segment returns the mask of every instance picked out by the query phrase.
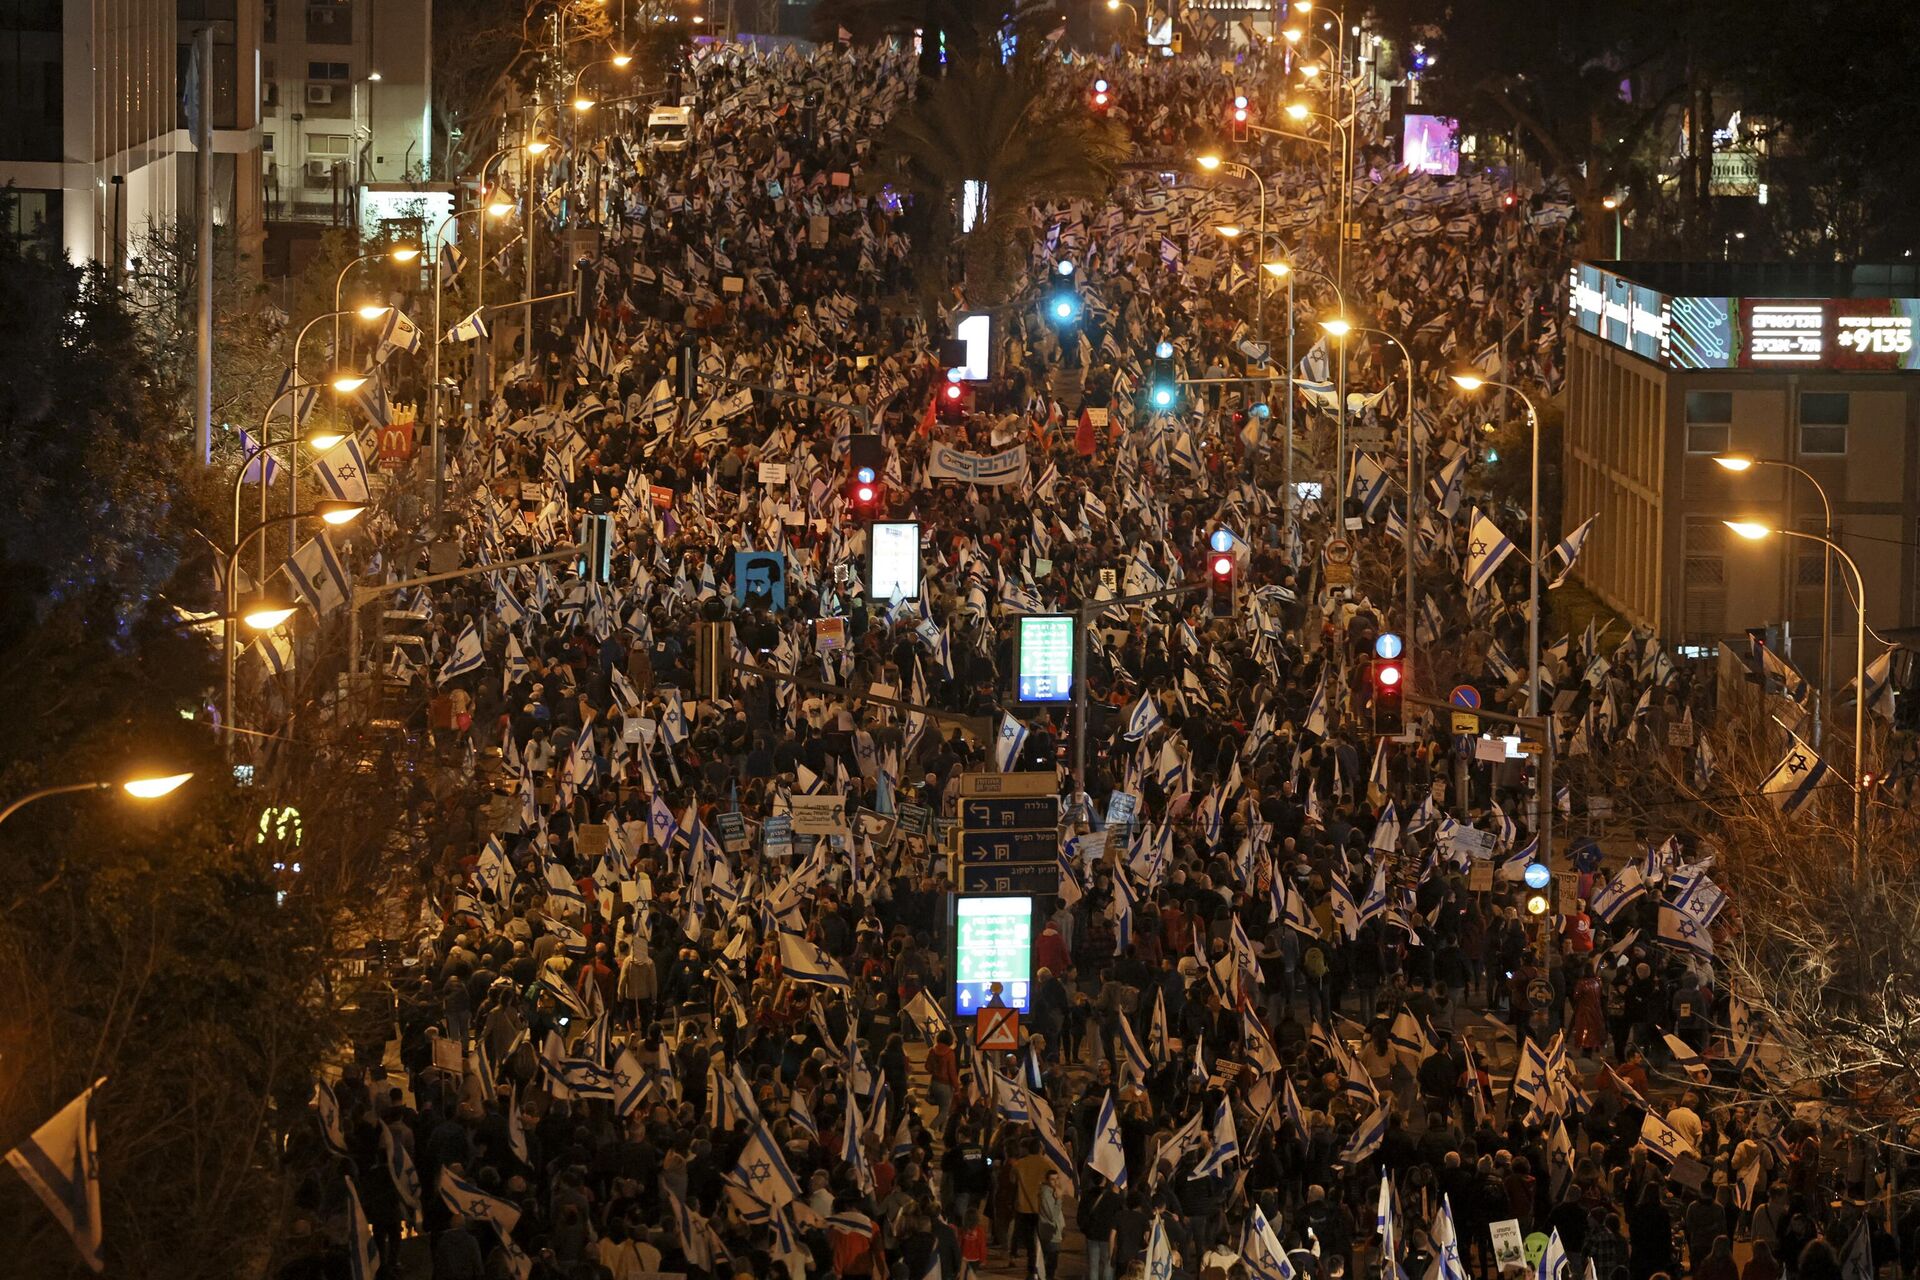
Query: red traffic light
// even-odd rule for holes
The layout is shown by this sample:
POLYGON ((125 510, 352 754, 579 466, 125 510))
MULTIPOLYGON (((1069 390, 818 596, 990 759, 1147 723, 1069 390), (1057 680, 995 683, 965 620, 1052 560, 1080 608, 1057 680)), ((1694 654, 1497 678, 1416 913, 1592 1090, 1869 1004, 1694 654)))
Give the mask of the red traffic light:
POLYGON ((856 501, 863 504, 870 503, 875 499, 876 491, 871 484, 861 484, 856 486, 854 494, 856 501))
POLYGON ((1235 568, 1235 561, 1233 555, 1226 553, 1219 553, 1211 557, 1210 564, 1210 571, 1214 579, 1218 581, 1230 580, 1233 576, 1235 568))
POLYGON ((1103 92, 1096 92, 1094 96, 1094 102, 1096 106, 1105 107, 1108 102, 1108 95, 1103 92))
POLYGON ((1377 666, 1376 671, 1377 679, 1382 686, 1392 688, 1400 684, 1402 676, 1401 668, 1396 663, 1382 663, 1377 666))
POLYGON ((947 382, 945 390, 945 394, 948 399, 957 401, 963 396, 963 389, 959 383, 955 382, 947 382))
POLYGON ((1234 99, 1234 106, 1237 111, 1244 112, 1249 104, 1249 100, 1245 94, 1240 95, 1236 95, 1234 99))

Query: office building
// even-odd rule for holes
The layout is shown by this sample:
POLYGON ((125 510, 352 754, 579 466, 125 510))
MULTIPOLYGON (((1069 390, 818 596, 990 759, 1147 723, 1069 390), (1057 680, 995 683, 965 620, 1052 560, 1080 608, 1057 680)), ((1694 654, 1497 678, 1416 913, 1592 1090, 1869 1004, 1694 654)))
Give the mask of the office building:
MULTIPOLYGON (((1817 481, 1832 502, 1836 539, 1859 564, 1866 583, 1869 624, 1879 631, 1915 622, 1920 573, 1920 269, 1903 264, 1579 263, 1573 270, 1564 442, 1564 521, 1569 526, 1598 514, 1575 575, 1610 609, 1678 646, 1707 649, 1748 627, 1788 623, 1795 663, 1811 673, 1820 661, 1824 557, 1820 544, 1778 536, 1749 543, 1722 522, 1746 516, 1776 527, 1819 533, 1824 523, 1817 481), (1788 463, 1812 476, 1765 464, 1734 473, 1713 460, 1729 453, 1788 463)), ((1837 562, 1834 571, 1836 669, 1845 671, 1853 653, 1856 614, 1837 562)))
POLYGON ((214 201, 216 224, 233 229, 244 252, 257 252, 260 233, 257 49, 259 0, 12 0, 0 18, 0 138, 0 182, 16 186, 15 226, 47 253, 124 265, 150 227, 193 217, 194 147, 186 126, 185 97, 193 36, 204 25, 214 28, 215 56, 208 84, 215 136, 214 201))
POLYGON ((356 225, 368 235, 397 208, 408 206, 407 192, 435 176, 431 105, 431 3, 425 0, 264 0, 263 62, 263 143, 266 153, 265 191, 271 220, 356 225))

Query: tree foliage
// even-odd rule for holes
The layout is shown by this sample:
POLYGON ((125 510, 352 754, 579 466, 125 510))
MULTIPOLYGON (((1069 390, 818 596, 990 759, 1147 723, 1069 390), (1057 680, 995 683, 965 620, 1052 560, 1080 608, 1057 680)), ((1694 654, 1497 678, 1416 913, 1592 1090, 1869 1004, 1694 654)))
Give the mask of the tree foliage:
POLYGON ((952 66, 897 115, 877 141, 870 184, 888 183, 913 199, 923 284, 936 291, 948 277, 949 254, 957 252, 969 301, 976 306, 1000 304, 1018 288, 1032 242, 1029 206, 1106 194, 1128 149, 1120 126, 1076 109, 1071 96, 1058 92, 1040 59, 1022 58, 1003 63, 992 55, 952 66), (968 235, 960 233, 963 187, 970 181, 985 187, 985 210, 968 235))

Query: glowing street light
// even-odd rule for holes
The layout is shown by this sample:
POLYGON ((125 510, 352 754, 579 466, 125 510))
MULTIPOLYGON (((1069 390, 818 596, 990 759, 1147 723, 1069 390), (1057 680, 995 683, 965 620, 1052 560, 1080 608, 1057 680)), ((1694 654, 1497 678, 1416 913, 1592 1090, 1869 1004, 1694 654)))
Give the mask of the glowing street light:
POLYGON ((0 813, 0 824, 4 822, 20 809, 37 800, 64 794, 111 791, 117 787, 133 798, 144 800, 159 799, 175 791, 194 776, 190 771, 171 775, 139 775, 119 782, 95 781, 46 787, 30 792, 7 805, 0 813))

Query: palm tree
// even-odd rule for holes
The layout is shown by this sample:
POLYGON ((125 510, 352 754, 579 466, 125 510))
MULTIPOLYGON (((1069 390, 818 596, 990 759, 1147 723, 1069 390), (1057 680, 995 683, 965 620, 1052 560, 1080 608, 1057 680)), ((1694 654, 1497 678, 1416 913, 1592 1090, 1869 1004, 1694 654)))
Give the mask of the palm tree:
POLYGON ((990 54, 957 64, 950 61, 945 76, 927 86, 919 99, 903 108, 876 142, 870 184, 889 184, 913 201, 911 225, 924 293, 929 299, 943 290, 956 245, 971 305, 995 305, 1016 290, 1033 241, 1026 212, 1034 203, 1068 198, 1105 196, 1127 151, 1126 136, 1117 124, 1095 116, 1048 71, 1043 59, 1022 57, 1004 64, 990 54), (968 183, 978 184, 985 204, 966 235, 960 229, 963 191, 968 183))

